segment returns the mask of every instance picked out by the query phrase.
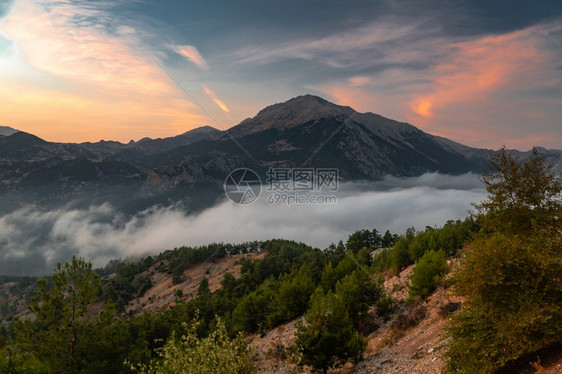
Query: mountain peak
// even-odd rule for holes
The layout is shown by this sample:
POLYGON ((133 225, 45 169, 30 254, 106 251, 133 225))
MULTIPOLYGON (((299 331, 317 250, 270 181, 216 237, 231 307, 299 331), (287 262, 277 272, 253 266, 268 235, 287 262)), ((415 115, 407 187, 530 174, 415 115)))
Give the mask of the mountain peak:
POLYGON ((277 106, 300 105, 315 105, 328 106, 332 107, 336 105, 321 97, 314 95, 308 94, 304 94, 306 95, 301 95, 290 99, 286 101, 281 103, 277 103, 269 106, 264 109, 265 111, 269 108, 277 106))
POLYGON ((282 103, 273 104, 263 109, 257 114, 256 118, 262 116, 283 111, 296 115, 312 112, 326 113, 329 112, 335 112, 343 114, 348 114, 354 110, 349 107, 339 106, 324 99, 318 96, 307 94, 306 95, 298 96, 282 103))
POLYGON ((5 138, 5 140, 10 142, 13 144, 44 144, 48 143, 48 142, 32 134, 20 131, 16 131, 16 132, 9 136, 5 138))
POLYGON ((179 135, 180 136, 192 135, 199 134, 210 134, 219 133, 220 131, 213 127, 206 125, 204 126, 198 127, 179 135))
POLYGON ((254 118, 250 118, 243 121, 238 125, 228 131, 235 136, 246 135, 274 128, 288 128, 324 118, 331 118, 339 116, 349 116, 356 113, 353 109, 349 107, 336 105, 318 96, 308 94, 293 98, 287 101, 269 106, 260 111, 254 118))

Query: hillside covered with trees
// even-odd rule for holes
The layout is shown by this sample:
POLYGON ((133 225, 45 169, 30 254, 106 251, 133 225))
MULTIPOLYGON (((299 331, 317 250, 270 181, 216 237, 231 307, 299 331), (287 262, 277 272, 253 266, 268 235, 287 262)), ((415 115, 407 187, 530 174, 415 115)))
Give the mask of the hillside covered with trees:
POLYGON ((526 163, 520 163, 504 150, 491 158, 491 171, 483 176, 489 198, 475 206, 476 212, 463 221, 449 221, 442 228, 426 227, 422 232, 411 228, 401 235, 381 234, 376 229, 355 231, 347 240, 322 250, 300 243, 279 239, 235 245, 221 243, 195 248, 179 248, 132 263, 113 261, 104 269, 95 269, 86 259, 76 258, 59 266, 51 277, 39 280, 27 315, 18 316, 0 331, 0 373, 248 373, 256 371, 249 342, 258 334, 263 334, 296 319, 295 345, 287 352, 280 352, 299 367, 324 372, 331 368, 360 362, 367 347, 367 338, 387 323, 397 330, 405 330, 418 323, 415 312, 438 287, 445 287, 462 298, 462 306, 451 311, 448 318, 447 371, 453 373, 486 373, 508 365, 521 357, 562 343, 562 286, 560 279, 562 264, 561 196, 562 182, 536 153, 526 163), (247 253, 264 253, 258 258, 240 258, 240 274, 224 273, 219 287, 211 292, 208 276, 201 277, 196 295, 190 297, 177 293, 176 302, 158 312, 128 313, 125 306, 152 288, 151 274, 166 273, 177 283, 181 282, 185 269, 194 264, 247 253), (406 304, 395 301, 383 286, 384 280, 413 265, 406 304))

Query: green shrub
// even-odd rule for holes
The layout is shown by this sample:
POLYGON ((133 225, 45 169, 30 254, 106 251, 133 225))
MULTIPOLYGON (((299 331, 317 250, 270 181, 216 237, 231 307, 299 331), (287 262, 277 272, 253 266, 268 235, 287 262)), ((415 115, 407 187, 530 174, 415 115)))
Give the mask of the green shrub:
POLYGON ((372 261, 372 267, 375 272, 382 273, 387 270, 391 268, 391 257, 390 259, 391 249, 389 248, 384 248, 379 252, 375 255, 373 256, 372 261))
POLYGON ((272 313, 267 316, 268 326, 273 327, 302 315, 307 310, 310 297, 314 291, 315 286, 310 275, 310 266, 305 263, 298 271, 294 271, 281 282, 275 298, 272 302, 271 307, 272 313))
POLYGON ((343 302, 334 294, 329 291, 326 295, 322 289, 318 288, 313 295, 311 301, 311 307, 306 314, 306 324, 298 325, 297 339, 296 344, 302 355, 301 364, 310 365, 315 369, 324 371, 333 366, 344 363, 350 359, 355 361, 359 359, 367 344, 366 340, 356 330, 343 302))
POLYGON ((378 303, 384 293, 384 288, 382 282, 373 280, 363 269, 358 269, 346 276, 336 284, 336 295, 346 309, 351 320, 356 326, 363 319, 367 317, 368 311, 370 306, 378 303))
POLYGON ((409 265, 410 265, 411 261, 409 256, 408 239, 401 237, 394 245, 390 253, 390 258, 391 268, 394 274, 398 274, 402 269, 409 265))
POLYGON ((553 246, 555 240, 547 237, 537 238, 532 241, 524 241, 517 237, 497 234, 490 238, 475 242, 454 279, 456 289, 462 294, 468 296, 463 309, 452 315, 449 330, 452 340, 448 354, 450 371, 459 373, 486 372, 502 366, 509 361, 528 353, 534 352, 552 343, 561 341, 562 333, 562 287, 559 280, 562 267, 559 242, 557 248, 553 246))
POLYGON ((438 283, 438 279, 446 273, 447 269, 447 263, 444 251, 440 250, 439 251, 431 250, 423 255, 415 267, 412 275, 410 279, 409 294, 410 299, 412 300, 417 297, 421 297, 424 298, 434 291, 438 283))
POLYGON ((31 352, 23 350, 21 348, 14 345, 7 345, 0 348, 0 373, 15 373, 38 374, 45 374, 50 372, 48 365, 47 365, 39 359, 31 352))
POLYGON ((134 372, 150 374, 162 374, 166 373, 175 374, 206 374, 223 374, 252 373, 256 371, 251 363, 247 354, 247 342, 241 334, 233 340, 229 338, 223 320, 216 318, 216 328, 207 338, 198 338, 197 333, 199 321, 195 320, 191 325, 184 324, 187 333, 178 340, 173 334, 161 349, 157 349, 157 356, 147 365, 134 365, 129 363, 130 369, 134 372))

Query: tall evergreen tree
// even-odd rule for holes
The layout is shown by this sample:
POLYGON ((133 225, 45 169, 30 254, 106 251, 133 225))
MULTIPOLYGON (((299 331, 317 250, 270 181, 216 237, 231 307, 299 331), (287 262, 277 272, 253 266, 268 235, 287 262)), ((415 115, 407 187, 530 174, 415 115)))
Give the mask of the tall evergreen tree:
POLYGON ((84 355, 83 349, 87 344, 90 331, 90 319, 87 308, 98 298, 100 284, 99 277, 92 269, 91 263, 73 256, 71 261, 63 265, 59 263, 55 272, 51 277, 52 285, 49 289, 47 279, 38 280, 39 298, 34 300, 29 308, 35 319, 17 319, 15 325, 18 342, 26 351, 35 352, 40 361, 44 362, 51 372, 70 373, 79 372, 84 363, 82 359, 84 355))

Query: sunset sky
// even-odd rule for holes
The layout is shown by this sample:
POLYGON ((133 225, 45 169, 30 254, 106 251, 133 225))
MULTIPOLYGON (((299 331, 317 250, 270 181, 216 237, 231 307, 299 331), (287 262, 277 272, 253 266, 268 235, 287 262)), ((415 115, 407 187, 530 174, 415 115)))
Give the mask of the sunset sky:
POLYGON ((562 149, 562 1, 340 1, 301 0, 297 1, 71 0, 0 0, 0 126, 10 126, 52 141, 76 142, 106 140, 128 141, 143 138, 172 136, 206 124, 225 130, 268 105, 310 92, 337 103, 410 123, 426 131, 472 146, 494 148, 504 145, 526 150, 535 145, 562 149))

